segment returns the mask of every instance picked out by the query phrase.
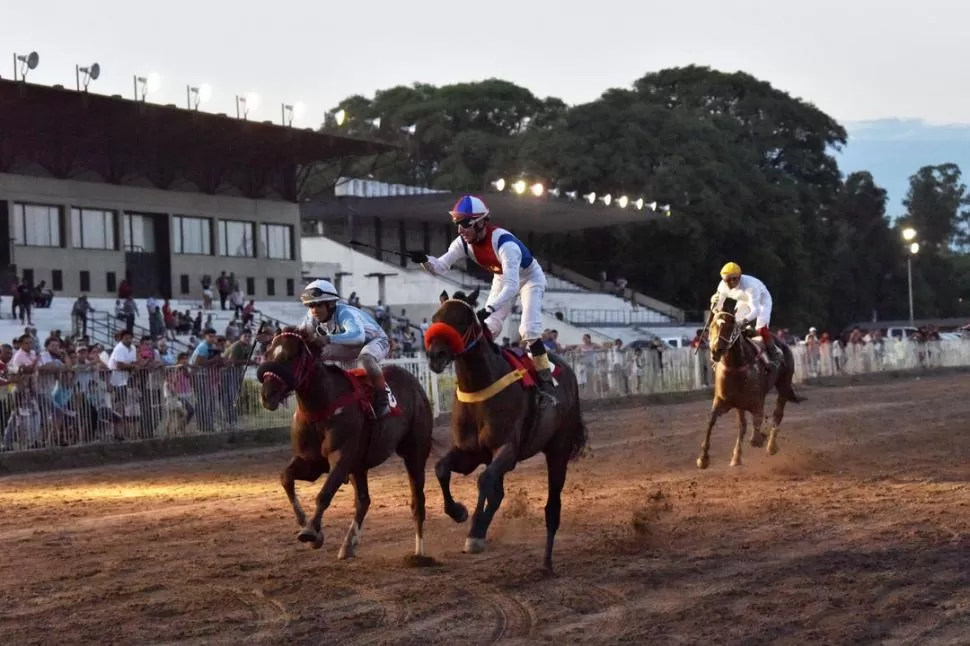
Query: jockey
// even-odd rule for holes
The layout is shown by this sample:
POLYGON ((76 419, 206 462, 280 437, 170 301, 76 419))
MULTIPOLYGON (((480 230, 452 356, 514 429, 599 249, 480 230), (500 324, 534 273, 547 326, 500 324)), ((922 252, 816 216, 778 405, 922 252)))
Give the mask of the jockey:
POLYGON ((543 330, 542 313, 542 301, 546 285, 546 280, 543 270, 524 244, 506 229, 493 226, 489 221, 489 209, 479 197, 467 195, 458 200, 450 212, 452 220, 458 227, 458 236, 441 257, 432 257, 420 252, 412 252, 409 258, 434 275, 443 275, 458 261, 464 258, 474 262, 494 275, 490 292, 485 305, 478 313, 479 320, 486 326, 494 339, 498 338, 517 296, 521 296, 522 311, 519 332, 522 339, 527 345, 539 377, 540 390, 543 394, 541 405, 556 405, 555 390, 550 365, 541 336, 543 330))
POLYGON ((335 361, 347 361, 358 359, 374 387, 373 407, 378 419, 387 416, 396 402, 385 380, 380 364, 390 350, 390 342, 384 331, 369 314, 339 300, 337 290, 329 280, 314 280, 305 287, 300 300, 309 310, 299 326, 314 332, 327 342, 322 358, 335 361))
POLYGON ((754 319, 757 331, 763 341, 767 356, 765 363, 769 360, 777 366, 781 360, 781 354, 769 329, 773 301, 771 295, 763 282, 751 275, 743 274, 740 266, 734 262, 728 262, 722 268, 720 274, 722 279, 711 299, 712 310, 725 297, 733 298, 738 302, 739 318, 749 319, 741 324, 746 325, 754 319))

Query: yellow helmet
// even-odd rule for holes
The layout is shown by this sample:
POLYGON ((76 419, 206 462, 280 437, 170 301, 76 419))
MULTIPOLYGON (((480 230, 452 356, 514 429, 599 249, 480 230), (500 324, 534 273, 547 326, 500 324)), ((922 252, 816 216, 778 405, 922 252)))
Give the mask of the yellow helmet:
POLYGON ((721 278, 726 278, 730 276, 740 276, 742 273, 741 267, 737 263, 733 262, 727 262, 722 268, 720 272, 721 278))

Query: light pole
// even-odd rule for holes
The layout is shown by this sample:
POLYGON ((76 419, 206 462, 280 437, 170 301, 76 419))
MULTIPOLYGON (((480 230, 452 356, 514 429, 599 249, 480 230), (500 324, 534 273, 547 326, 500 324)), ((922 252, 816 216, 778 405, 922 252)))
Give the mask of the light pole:
POLYGON ((917 236, 917 232, 913 227, 908 227, 902 230, 902 236, 904 241, 908 243, 907 267, 908 279, 909 320, 910 325, 914 326, 914 310, 913 293, 912 270, 912 258, 919 252, 920 244, 914 240, 917 236))

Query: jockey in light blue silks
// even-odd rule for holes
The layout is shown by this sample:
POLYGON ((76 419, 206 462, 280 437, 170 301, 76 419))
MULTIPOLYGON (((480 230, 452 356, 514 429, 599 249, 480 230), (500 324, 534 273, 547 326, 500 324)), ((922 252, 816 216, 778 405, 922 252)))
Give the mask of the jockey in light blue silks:
POLYGON ((374 387, 374 412, 380 418, 387 416, 396 402, 385 380, 380 363, 387 355, 390 348, 390 341, 382 328, 369 314, 340 300, 336 289, 329 280, 316 280, 305 286, 300 300, 309 310, 299 326, 314 333, 326 342, 321 358, 325 360, 340 361, 358 360, 374 387))
POLYGON ((492 286, 484 307, 478 313, 479 320, 486 326, 495 340, 499 337, 517 296, 521 296, 522 311, 519 332, 522 339, 527 345, 538 374, 542 394, 540 405, 556 405, 555 390, 550 364, 541 336, 543 330, 542 303, 546 285, 546 279, 542 268, 522 242, 506 229, 496 227, 489 223, 489 209, 479 197, 466 195, 459 200, 450 212, 452 220, 457 226, 459 234, 442 257, 432 257, 420 252, 410 253, 411 260, 419 263, 432 274, 443 275, 460 259, 469 259, 493 274, 492 286))

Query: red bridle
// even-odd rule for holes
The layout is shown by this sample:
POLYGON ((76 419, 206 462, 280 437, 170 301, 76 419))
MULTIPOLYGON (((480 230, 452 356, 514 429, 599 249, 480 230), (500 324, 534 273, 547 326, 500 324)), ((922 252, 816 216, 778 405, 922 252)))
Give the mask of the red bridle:
POLYGON ((432 324, 425 333, 424 338, 426 350, 430 350, 432 342, 439 339, 443 342, 453 355, 459 356, 469 351, 479 342, 485 333, 472 307, 463 301, 455 299, 449 299, 444 303, 457 302, 473 311, 474 321, 462 334, 453 325, 439 321, 432 324))
MULTIPOLYGON (((291 337, 298 340, 302 351, 297 359, 293 372, 293 377, 296 383, 296 389, 298 390, 312 374, 315 364, 313 354, 303 336, 295 332, 285 331, 275 336, 270 345, 271 348, 275 347, 280 339, 287 337, 291 337)), ((284 378, 270 370, 263 370, 263 379, 268 378, 272 378, 284 385, 286 396, 290 391, 290 386, 284 378)), ((276 361, 270 360, 268 363, 264 357, 264 363, 272 364, 276 361)))

